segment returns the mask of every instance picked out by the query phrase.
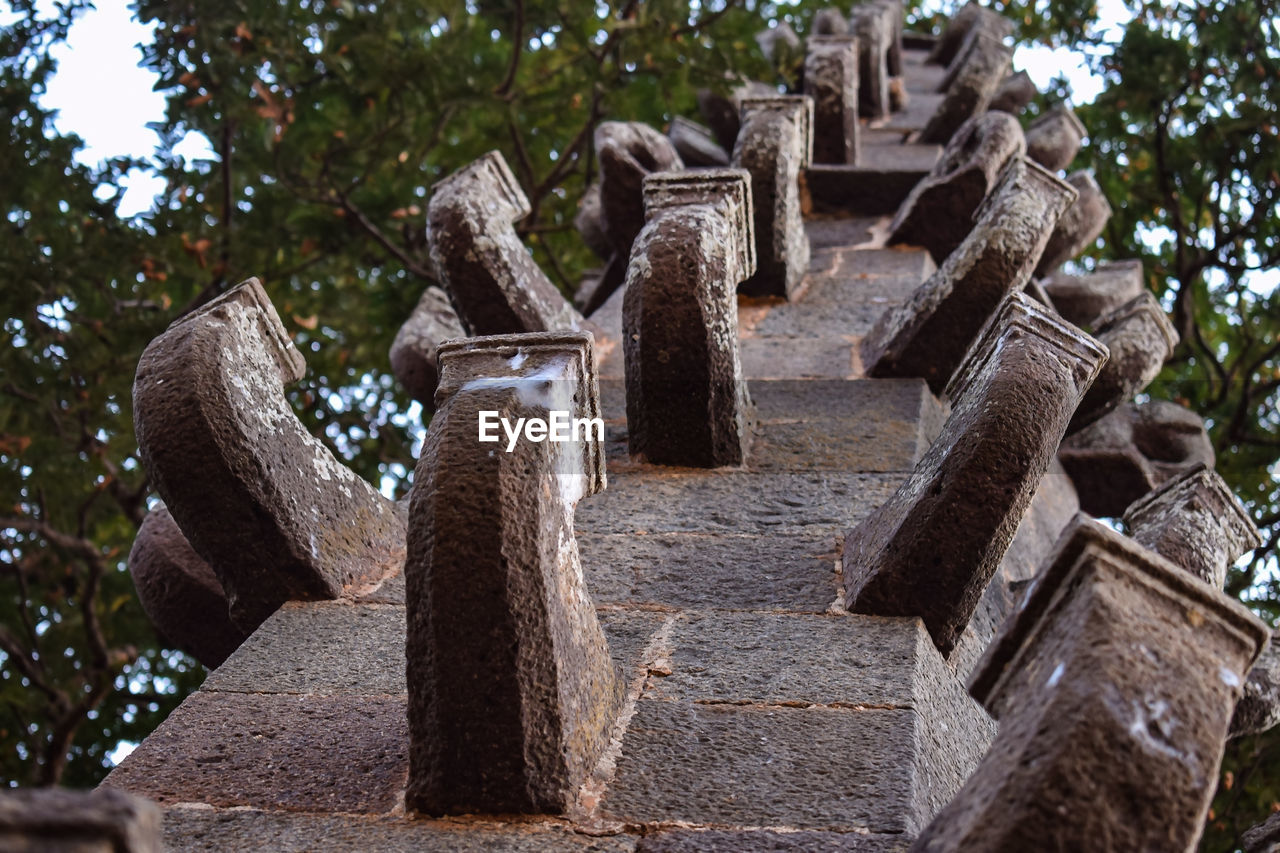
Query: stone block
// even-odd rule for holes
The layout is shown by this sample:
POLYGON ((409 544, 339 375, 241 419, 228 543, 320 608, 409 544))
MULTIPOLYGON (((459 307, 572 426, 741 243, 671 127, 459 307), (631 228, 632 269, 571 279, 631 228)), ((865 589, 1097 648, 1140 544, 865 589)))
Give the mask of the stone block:
POLYGON ((810 249, 802 218, 798 182, 799 171, 809 165, 813 147, 814 103, 808 96, 776 96, 769 98, 748 98, 742 100, 742 126, 733 154, 733 165, 747 171, 750 177, 756 268, 738 287, 741 292, 751 295, 779 295, 790 299, 809 267, 810 249))
POLYGON ((1246 831, 1242 838, 1245 853, 1276 853, 1280 848, 1280 813, 1273 813, 1268 819, 1246 831))
POLYGON ((726 93, 706 89, 698 90, 696 97, 701 115, 722 148, 729 152, 734 148, 740 128, 740 102, 745 97, 770 97, 777 94, 776 88, 760 81, 748 81, 732 85, 726 93))
POLYGON ((1167 359, 1171 357, 1178 340, 1178 336, 1156 297, 1148 291, 1143 291, 1138 297, 1099 319, 1093 333, 1108 349, 1110 356, 1098 378, 1089 390, 1068 427, 1068 434, 1073 433, 1101 418, 1142 391, 1159 373, 1167 359))
POLYGON ((975 226, 974 214, 997 185, 1010 160, 1023 154, 1026 148, 1022 130, 1016 119, 1006 113, 992 112, 976 116, 962 124, 943 149, 942 155, 927 177, 916 186, 898 211, 890 226, 889 245, 905 243, 927 248, 934 260, 940 263, 960 245, 975 226))
POLYGON ((530 213, 529 203, 502 155, 494 150, 435 184, 427 212, 427 236, 433 262, 461 324, 470 336, 579 329, 583 319, 544 274, 521 241, 513 225, 530 213))
POLYGON ((1021 157, 1011 160, 997 186, 975 214, 976 223, 968 237, 917 290, 907 303, 889 308, 862 344, 862 358, 871 376, 917 376, 925 379, 936 394, 942 392, 985 323, 1007 294, 1022 291, 1058 217, 1074 197, 1071 188, 1039 166, 1021 157))
POLYGON ((788 23, 784 21, 777 21, 774 26, 762 30, 756 33, 755 40, 763 55, 771 62, 777 62, 783 59, 786 55, 796 53, 800 50, 801 44, 799 37, 788 23))
POLYGON ((1107 356, 1104 347, 1016 292, 1008 296, 956 374, 948 393, 953 408, 940 436, 895 495, 847 535, 843 560, 846 603, 850 610, 867 614, 921 616, 942 653, 949 656, 978 604, 984 590, 1013 539, 1019 523, 1062 438, 1067 422, 1107 356))
POLYGON ((1079 171, 1068 176, 1065 181, 1078 191, 1076 200, 1061 216, 1041 256, 1035 272, 1037 277, 1042 277, 1057 270, 1066 262, 1074 258, 1082 251, 1093 244, 1102 232, 1111 214, 1111 207, 1091 172, 1079 171))
POLYGON ((1006 77, 999 86, 988 107, 989 110, 1005 112, 1016 116, 1021 114, 1025 108, 1036 96, 1037 90, 1029 75, 1024 71, 1019 71, 1006 77))
POLYGON ((1061 104, 1046 112, 1030 125, 1026 132, 1027 156, 1054 172, 1064 169, 1073 161, 1087 133, 1086 129, 1070 108, 1061 104))
POLYGON ((813 142, 813 163, 856 164, 858 157, 859 142, 858 101, 858 42, 856 37, 844 35, 813 36, 808 40, 804 71, 804 93, 813 99, 814 109, 813 142))
POLYGON ((1215 788, 1230 714, 1246 672, 1271 632, 1243 607, 1152 552, 1085 516, 1077 516, 1020 609, 991 647, 969 689, 1000 721, 999 735, 973 777, 916 842, 912 850, 1004 851, 1017 849, 1188 850, 1195 848, 1215 788))
POLYGON ((858 115, 872 120, 889 115, 891 111, 889 59, 898 25, 894 18, 896 10, 900 22, 901 7, 890 3, 867 2, 854 7, 851 17, 852 31, 856 37, 859 55, 858 80, 858 115))
POLYGON ((1013 53, 1012 49, 983 29, 975 29, 966 44, 964 52, 955 60, 956 70, 948 84, 942 101, 921 131, 919 141, 940 144, 947 142, 963 123, 973 116, 986 111, 1000 84, 1008 72, 1013 53))
POLYGON ((1280 723, 1280 630, 1272 634, 1271 640, 1251 669, 1246 680, 1243 693, 1233 713, 1230 729, 1230 737, 1237 737, 1263 733, 1280 723))
POLYGON ((444 291, 431 285, 423 293, 409 318, 398 331, 393 341, 389 355, 392 370, 397 379, 414 400, 418 401, 427 413, 434 412, 434 396, 439 377, 437 359, 438 345, 444 341, 465 336, 465 332, 444 291))
POLYGON ((1068 274, 1058 270, 1041 281, 1056 310, 1069 322, 1086 329, 1091 329, 1100 317, 1139 296, 1144 290, 1142 261, 1137 260, 1125 260, 1099 264, 1093 272, 1082 274, 1068 274))
POLYGON ((717 143, 710 129, 682 116, 677 116, 672 119, 667 135, 681 160, 687 167, 724 167, 730 165, 730 153, 717 143))
POLYGON ((1262 544, 1261 536, 1251 517, 1219 474, 1207 466, 1199 465, 1188 472, 1170 480, 1126 509, 1123 519, 1125 528, 1131 538, 1219 590, 1223 588, 1229 568, 1242 556, 1262 544))
POLYGON ((738 355, 736 287, 754 272, 756 260, 749 173, 740 170, 705 170, 653 175, 646 179, 645 192, 648 221, 633 248, 623 309, 628 435, 631 454, 653 463, 705 467, 741 464, 749 444, 749 401, 738 355))
POLYGON ((807 43, 811 47, 814 37, 835 36, 843 36, 848 34, 850 29, 849 20, 840 9, 828 7, 819 10, 815 13, 811 27, 811 33, 807 43))
POLYGON ((971 0, 952 16, 943 32, 936 41, 926 61, 929 64, 950 65, 960 53, 965 41, 972 29, 979 28, 987 28, 999 38, 1007 37, 1013 33, 1013 22, 986 8, 974 0, 971 0))
POLYGON ((161 853, 161 812, 154 804, 121 791, 110 789, 83 791, 52 788, 9 789, 0 794, 0 848, 11 853, 161 853))
POLYGON ((128 568, 141 604, 151 622, 164 637, 211 669, 218 667, 247 637, 249 633, 235 626, 229 617, 227 598, 213 569, 196 554, 164 505, 160 504, 148 513, 139 529, 128 558, 128 568))
POLYGON ((612 257, 612 245, 605 230, 603 209, 601 199, 601 189, 599 181, 593 181, 584 192, 578 203, 578 208, 574 220, 574 225, 586 244, 600 259, 607 261, 612 257))
POLYGON ((1098 517, 1119 517, 1129 505, 1158 486, 1200 464, 1214 466, 1215 454, 1201 415, 1168 401, 1153 400, 1142 404, 1126 403, 1110 414, 1065 439, 1057 454, 1075 485, 1084 511, 1098 517))
POLYGON ((754 853, 901 853, 907 849, 907 840, 901 835, 875 835, 859 832, 736 830, 711 829, 707 830, 669 829, 643 836, 636 849, 638 853, 739 853, 750 850, 754 853))
POLYGON ((599 418, 600 412, 590 335, 561 333, 468 339, 442 347, 439 409, 428 432, 415 475, 406 564, 407 668, 410 763, 406 808, 429 814, 559 812, 568 807, 607 745, 621 700, 621 686, 585 586, 573 534, 574 508, 580 499, 605 487, 602 447, 590 434, 572 441, 535 441, 529 433, 508 452, 476 440, 479 412, 490 411, 514 424, 519 418, 548 420, 554 410, 576 418, 599 418))
POLYGON ((193 549, 215 572, 228 600, 231 619, 242 631, 251 631, 286 600, 335 599, 362 584, 391 573, 404 561, 404 524, 391 502, 345 466, 299 422, 284 392, 285 385, 301 378, 306 365, 257 279, 251 279, 174 323, 146 347, 134 383, 135 430, 146 472, 193 549))

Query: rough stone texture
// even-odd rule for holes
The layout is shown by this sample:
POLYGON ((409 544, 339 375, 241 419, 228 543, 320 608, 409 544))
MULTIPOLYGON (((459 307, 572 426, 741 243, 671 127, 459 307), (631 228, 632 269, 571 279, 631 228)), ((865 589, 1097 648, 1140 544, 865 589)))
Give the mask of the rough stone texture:
POLYGON ((604 219, 601 198, 601 188, 599 182, 592 182, 587 188, 579 202, 577 212, 574 219, 574 225, 588 247, 600 258, 607 261, 612 257, 612 245, 605 230, 604 219))
POLYGON ((814 164, 801 176, 809 202, 805 207, 816 212, 854 213, 860 216, 874 216, 893 215, 912 190, 933 168, 941 153, 941 145, 865 145, 861 148, 858 165, 814 164))
POLYGON ((0 848, 11 853, 161 853, 161 811, 152 803, 118 790, 79 791, 53 788, 37 789, 9 789, 0 794, 0 848))
POLYGON ((404 787, 408 761, 407 713, 403 696, 344 696, 223 693, 201 691, 191 695, 130 755, 112 771, 102 785, 145 796, 163 804, 199 802, 214 806, 244 806, 271 809, 359 814, 386 814, 394 808, 404 787))
POLYGON ((1198 465, 1190 471, 1168 482, 1129 506, 1123 517, 1125 528, 1131 538, 1219 590, 1223 588, 1228 571, 1238 558, 1262 544, 1261 536, 1248 513, 1219 474, 1204 465, 1198 465))
POLYGON ((745 97, 770 97, 778 94, 777 89, 765 83, 757 81, 748 81, 744 83, 732 85, 727 94, 722 94, 708 89, 700 90, 696 96, 700 112, 722 148, 729 152, 734 148, 740 127, 740 102, 745 97))
POLYGON ((151 622, 164 637, 211 669, 218 667, 249 635, 231 622, 225 593, 212 568, 196 554, 165 506, 159 505, 148 513, 139 529, 128 558, 128 567, 142 606, 151 622))
POLYGON ((809 268, 810 248, 801 213, 798 180, 800 170, 810 164, 813 145, 814 103, 808 96, 776 96, 771 98, 749 98, 742 101, 742 127, 733 154, 733 165, 746 170, 750 176, 756 268, 738 287, 739 292, 751 295, 779 295, 789 299, 809 268))
POLYGON ((439 377, 437 362, 438 345, 444 341, 465 336, 465 332, 444 291, 431 285, 424 291, 410 317, 398 330, 390 350, 390 364, 397 379, 413 398, 421 404, 427 413, 434 412, 434 396, 439 377))
POLYGON ((927 177, 916 186, 898 211, 890 227, 889 245, 905 243, 925 247, 939 264, 962 243, 974 227, 974 214, 997 184, 1010 160, 1025 153, 1025 143, 1019 122, 1007 113, 993 112, 977 116, 962 124, 945 146, 939 160, 927 177))
POLYGON ((926 61, 929 64, 949 66, 961 52, 963 45, 971 30, 985 27, 1002 39, 1013 33, 1013 22, 971 0, 952 16, 943 32, 936 41, 926 61))
POLYGON ((265 842, 270 850, 285 853, 313 853, 317 851, 365 850, 389 853, 541 853, 558 850, 567 853, 626 853, 635 849, 636 839, 629 836, 593 837, 576 833, 561 823, 502 823, 477 820, 436 820, 344 815, 295 814, 250 810, 223 811, 197 807, 178 807, 167 810, 165 822, 165 841, 168 849, 205 853, 222 853, 229 850, 261 849, 265 842))
POLYGON ((573 511, 579 499, 604 489, 603 451, 597 441, 548 442, 518 441, 512 453, 477 441, 478 412, 491 409, 504 418, 547 418, 552 410, 569 411, 572 417, 600 417, 590 334, 504 336, 455 342, 441 349, 440 409, 429 430, 415 475, 406 561, 410 762, 406 807, 431 814, 563 811, 568 806, 607 745, 622 690, 583 580, 573 533, 573 511))
POLYGON ((843 563, 847 607, 859 613, 921 616, 943 655, 951 653, 1012 540, 1040 480, 1048 468, 1071 415, 1106 358, 1106 349, 1077 329, 1061 322, 1017 291, 1008 296, 947 390, 954 407, 939 437, 905 483, 888 502, 847 535, 843 563))
POLYGON ((435 184, 427 212, 427 234, 432 260, 462 325, 471 336, 579 329, 583 321, 581 316, 542 272, 518 237, 513 224, 529 214, 529 203, 502 155, 494 150, 435 184))
POLYGON ((723 167, 730 165, 730 154, 716 142, 711 130, 705 126, 681 116, 676 116, 671 122, 667 134, 676 152, 687 167, 723 167))
POLYGON ((1270 642, 1250 671, 1244 687, 1244 691, 1235 709, 1230 728, 1230 737, 1236 737, 1262 733, 1280 723, 1280 631, 1273 632, 1270 642))
POLYGON ((862 358, 870 376, 915 376, 924 377, 936 394, 944 389, 987 320, 1007 294, 1022 291, 1059 214, 1072 202, 1073 190, 1038 165, 1020 157, 1010 161, 998 185, 976 213, 974 230, 905 304, 889 308, 862 344, 862 358))
POLYGON ((1087 130, 1069 107, 1060 104, 1041 116, 1028 127, 1026 132, 1027 156, 1049 169, 1056 172, 1066 168, 1074 159, 1081 146, 1087 130))
POLYGON ((1013 50, 984 30, 975 29, 963 54, 956 59, 956 71, 946 90, 942 101, 920 133, 920 142, 945 144, 966 120, 985 111, 1009 68, 1013 50))
POLYGON ((648 222, 636 242, 629 267, 623 312, 628 432, 630 453, 656 464, 708 467, 741 464, 749 442, 749 399, 738 356, 736 288, 756 270, 749 174, 743 170, 708 170, 649 176, 644 187, 648 222))
POLYGON ((195 552, 212 567, 228 597, 231 620, 242 630, 252 630, 286 600, 337 598, 353 587, 390 573, 404 561, 404 526, 392 503, 340 462, 298 420, 284 394, 284 386, 303 377, 304 363, 257 279, 251 279, 173 324, 143 351, 134 384, 135 431, 148 475, 195 552))
POLYGON ((873 120, 889 115, 891 111, 889 57, 893 48, 896 29, 901 19, 901 8, 895 4, 868 2, 854 7, 851 16, 852 29, 858 45, 859 63, 857 76, 858 92, 858 115, 873 120))
POLYGON ((907 841, 900 835, 874 835, 857 832, 788 831, 784 832, 761 830, 686 830, 676 829, 656 832, 641 839, 636 849, 638 853, 740 853, 747 850, 756 853, 885 853, 900 853, 907 849, 907 841))
POLYGON ((801 47, 800 39, 791 26, 784 21, 779 21, 772 27, 761 30, 755 36, 756 43, 765 57, 771 61, 777 61, 787 54, 798 52, 801 47))
POLYGON ((1272 814, 1267 820, 1251 828, 1245 832, 1242 839, 1245 853, 1276 853, 1280 848, 1280 812, 1272 814))
POLYGON ((858 97, 858 42, 856 37, 839 35, 809 37, 804 69, 804 93, 813 99, 814 108, 813 131, 813 163, 852 164, 857 163, 859 146, 858 97))
POLYGON ((1022 113, 1025 108, 1036 96, 1037 90, 1029 75, 1024 71, 1019 71, 1006 77, 997 90, 988 107, 989 110, 1002 111, 1016 116, 1022 113))
POLYGON ((1155 295, 1145 291, 1135 299, 1101 318, 1093 334, 1109 349, 1110 357, 1074 415, 1068 429, 1069 435, 1103 417, 1121 404, 1129 401, 1156 377, 1167 359, 1171 356, 1178 341, 1178 336, 1155 295))
POLYGON ((1091 172, 1079 171, 1068 176, 1066 180, 1078 193, 1076 200, 1060 218, 1041 256, 1035 272, 1036 277, 1042 277, 1056 270, 1092 244, 1102 232, 1111 214, 1111 208, 1091 172))
POLYGON ((808 44, 812 46, 812 41, 815 36, 843 36, 849 33, 849 20, 840 9, 828 7, 820 10, 814 15, 808 44))
POLYGON ((1212 467, 1215 461, 1214 450, 1200 415, 1172 402, 1154 400, 1141 404, 1126 403, 1110 414, 1067 438, 1059 450, 1059 458, 1074 482, 1083 510, 1097 517, 1119 517, 1129 505, 1156 487, 1202 463, 1212 467))
POLYGON ((1058 271, 1043 279, 1043 285, 1057 311, 1071 323, 1087 329, 1093 328, 1100 317, 1139 296, 1144 291, 1142 262, 1138 260, 1124 260, 1101 264, 1091 273, 1075 275, 1058 271))
POLYGON ((1240 604, 1188 577, 1181 569, 1090 518, 1077 516, 1021 609, 993 644, 970 689, 1000 720, 1000 733, 982 763, 960 793, 917 840, 912 850, 1001 851, 1031 849, 1122 851, 1194 849, 1214 791, 1229 718, 1245 674, 1270 632, 1240 604))

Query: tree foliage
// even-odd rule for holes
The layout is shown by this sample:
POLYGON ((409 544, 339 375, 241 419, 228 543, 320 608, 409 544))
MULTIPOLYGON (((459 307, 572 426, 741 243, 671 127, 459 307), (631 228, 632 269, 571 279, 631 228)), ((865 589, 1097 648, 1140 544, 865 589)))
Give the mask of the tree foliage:
MULTIPOLYGON (((302 421, 362 476, 403 493, 422 426, 388 370, 387 345, 433 274, 422 226, 432 183, 488 150, 499 149, 513 166, 534 210, 517 228, 539 262, 567 292, 593 260, 570 224, 579 198, 595 173, 591 131, 602 119, 625 118, 662 126, 675 114, 694 115, 698 87, 727 88, 732 74, 794 85, 795 64, 765 62, 752 37, 767 20, 786 21, 802 34, 823 2, 777 5, 759 0, 445 0, 388 4, 347 0, 138 0, 137 15, 157 29, 144 57, 168 99, 153 165, 168 183, 154 211, 126 222, 114 213, 125 160, 86 170, 71 159, 79 140, 58 135, 38 99, 53 68, 49 52, 87 1, 72 0, 46 20, 25 0, 14 0, 10 24, 0 30, 0 105, 10 130, 0 146, 6 237, 0 244, 5 345, 0 368, 0 479, 9 498, 0 511, 0 777, 12 784, 94 784, 109 767, 106 755, 119 740, 140 740, 203 676, 203 669, 155 635, 138 606, 123 562, 151 494, 132 434, 130 386, 139 352, 166 324, 250 275, 261 278, 309 362, 308 376, 288 392, 302 421), (215 152, 209 159, 186 159, 174 149, 189 132, 203 134, 215 152)), ((1266 544, 1231 578, 1231 589, 1268 617, 1280 616, 1277 398, 1280 376, 1276 280, 1266 274, 1277 261, 1277 103, 1280 43, 1270 5, 1221 0, 1190 5, 1130 2, 1133 19, 1120 33, 1100 32, 1096 3, 993 2, 1019 24, 1018 39, 1086 49, 1109 88, 1079 111, 1091 136, 1074 167, 1093 169, 1116 209, 1102 242, 1083 259, 1142 258, 1149 285, 1167 306, 1184 342, 1150 394, 1184 401, 1208 417, 1223 473, 1264 529, 1266 544)), ((1273 739, 1263 735, 1232 746, 1206 849, 1225 849, 1280 798, 1273 739)), ((954 3, 909 3, 908 22, 927 31, 954 3)))

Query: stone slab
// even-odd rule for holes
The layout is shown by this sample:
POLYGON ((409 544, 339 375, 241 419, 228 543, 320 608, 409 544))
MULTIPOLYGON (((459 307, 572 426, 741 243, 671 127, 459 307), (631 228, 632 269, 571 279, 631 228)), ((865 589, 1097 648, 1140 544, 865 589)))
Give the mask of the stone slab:
POLYGON ((875 835, 853 832, 789 831, 783 832, 764 830, 699 830, 678 829, 661 831, 642 837, 636 849, 638 853, 740 853, 747 850, 756 853, 885 853, 898 853, 909 850, 909 839, 900 835, 875 835))
POLYGON ((749 379, 848 379, 857 378, 863 373, 857 350, 860 338, 852 337, 795 338, 754 336, 741 339, 740 352, 743 376, 749 379))
MULTIPOLYGON (((870 230, 879 220, 875 217, 849 217, 827 217, 810 219, 805 222, 805 231, 810 241, 811 253, 827 248, 843 248, 863 243, 870 239, 870 230)), ((813 265, 811 256, 811 270, 813 265)))
POLYGON ((199 692, 188 697, 103 783, 165 804, 199 802, 217 806, 244 806, 267 809, 364 814, 387 814, 396 806, 406 783, 408 767, 407 711, 405 697, 285 695, 199 692))
POLYGON ((845 211, 864 216, 893 214, 917 183, 929 173, 941 149, 937 146, 913 146, 904 144, 899 147, 901 154, 889 146, 865 146, 863 159, 874 163, 879 159, 882 165, 813 165, 802 175, 812 210, 821 211, 845 211))
POLYGON ((917 131, 923 129, 941 104, 946 95, 939 93, 918 92, 912 91, 906 108, 891 115, 880 127, 886 129, 909 131, 917 131))
POLYGON ((320 815, 251 810, 224 811, 210 808, 176 807, 166 811, 164 825, 166 850, 217 853, 229 850, 250 850, 266 848, 283 853, 329 850, 362 850, 392 853, 480 853, 484 851, 506 851, 510 853, 541 853, 545 851, 571 851, 583 853, 624 853, 635 849, 635 836, 592 837, 572 832, 562 822, 496 823, 479 820, 412 820, 404 818, 365 818, 349 815, 320 815))

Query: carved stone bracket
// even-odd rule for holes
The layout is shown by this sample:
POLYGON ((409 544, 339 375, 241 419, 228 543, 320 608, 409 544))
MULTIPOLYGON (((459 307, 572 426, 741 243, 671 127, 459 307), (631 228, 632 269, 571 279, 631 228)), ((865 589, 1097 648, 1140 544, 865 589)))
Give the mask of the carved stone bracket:
POLYGON ((134 385, 135 428, 143 462, 154 485, 193 548, 215 571, 229 600, 231 618, 242 630, 252 630, 286 600, 336 599, 351 587, 383 577, 403 563, 405 528, 392 503, 340 462, 298 420, 284 394, 284 386, 301 378, 306 366, 257 279, 251 279, 176 322, 150 344, 141 357, 134 385))
POLYGON ((749 442, 748 414, 750 403, 739 360, 736 287, 754 272, 756 264, 749 174, 743 169, 654 174, 645 180, 647 224, 635 243, 629 267, 623 312, 627 423, 630 452, 652 463, 706 467, 741 464, 749 442))
POLYGON ((709 128, 682 116, 677 116, 672 119, 667 135, 680 159, 687 167, 724 167, 730 165, 730 154, 718 144, 709 128))
POLYGON ((164 848, 162 841, 162 811, 154 802, 105 786, 92 791, 70 790, 58 788, 8 789, 0 794, 0 846, 12 853, 160 853, 164 848))
POLYGON ((808 39, 804 75, 804 93, 813 99, 813 162, 831 164, 856 164, 858 156, 858 42, 855 36, 813 36, 808 39))
POLYGON ((1029 75, 1024 71, 1019 71, 1006 77, 999 86, 989 105, 988 109, 1002 111, 1016 116, 1022 113, 1025 108, 1036 96, 1037 90, 1029 75))
POLYGON ((951 653, 1011 541, 1040 481, 1051 462, 1071 414, 1106 358, 1106 348, 1016 291, 1007 297, 973 348, 947 392, 954 405, 940 435, 897 493, 847 536, 842 560, 847 608, 872 615, 920 616, 943 655, 951 653))
POLYGON ((986 111, 1009 68, 1013 53, 1012 49, 985 29, 975 29, 967 40, 964 50, 955 60, 954 73, 948 72, 949 81, 943 100, 920 133, 919 141, 924 143, 945 144, 963 123, 971 117, 986 111))
POLYGON ((971 0, 952 16, 926 61, 930 64, 949 66, 961 52, 965 41, 974 28, 985 28, 1001 39, 1013 34, 1013 22, 1003 16, 971 0))
POLYGON ((1041 277, 1056 270, 1094 242, 1104 229, 1112 211, 1109 203, 1091 172, 1079 171, 1068 176, 1066 182, 1076 189, 1078 195, 1074 204, 1062 215, 1040 259, 1034 275, 1041 277))
POLYGON ((434 411, 434 395, 438 380, 437 353, 439 344, 446 340, 462 337, 465 333, 447 296, 440 288, 432 286, 425 290, 409 318, 399 329, 390 349, 390 361, 393 373, 413 398, 421 404, 428 413, 434 411))
POLYGON ((1049 169, 1056 172, 1066 168, 1076 156, 1087 133, 1086 129, 1071 109, 1063 105, 1058 105, 1032 123, 1026 130, 1027 156, 1049 169))
POLYGON ((406 807, 431 814, 564 811, 607 747, 621 700, 621 684, 584 583, 572 526, 577 501, 606 487, 602 442, 588 430, 569 441, 536 440, 530 428, 509 446, 504 426, 495 442, 478 441, 486 420, 540 419, 554 425, 553 411, 588 420, 601 416, 589 333, 550 333, 473 338, 441 346, 438 406, 419 459, 410 510, 406 589, 410 762, 406 807))
POLYGON ((1098 265, 1094 272, 1076 275, 1057 272, 1043 279, 1043 285, 1060 314, 1070 322, 1087 329, 1092 328, 1100 317, 1139 296, 1144 291, 1142 262, 1138 260, 1122 260, 1098 265))
POLYGON ((872 120, 888 116, 891 111, 890 80, 890 56, 895 46, 895 33, 900 35, 895 18, 895 8, 900 19, 901 7, 893 3, 868 2, 855 7, 851 16, 852 30, 857 40, 859 55, 859 67, 857 77, 859 95, 858 114, 872 120))

